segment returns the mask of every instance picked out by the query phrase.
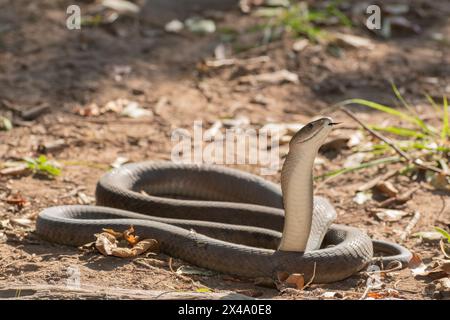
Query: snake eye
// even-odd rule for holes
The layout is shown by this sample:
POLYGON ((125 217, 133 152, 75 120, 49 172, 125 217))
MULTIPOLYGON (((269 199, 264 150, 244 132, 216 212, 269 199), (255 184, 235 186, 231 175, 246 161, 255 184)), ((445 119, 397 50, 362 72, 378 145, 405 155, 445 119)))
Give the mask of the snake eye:
POLYGON ((306 130, 311 130, 313 128, 313 124, 312 123, 308 123, 305 127, 306 130))

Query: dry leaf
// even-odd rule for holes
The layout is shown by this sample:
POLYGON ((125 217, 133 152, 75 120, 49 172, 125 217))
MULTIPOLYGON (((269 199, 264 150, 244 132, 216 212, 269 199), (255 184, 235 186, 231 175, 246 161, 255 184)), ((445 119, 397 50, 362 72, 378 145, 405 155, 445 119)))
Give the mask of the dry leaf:
POLYGON ((376 299, 380 299, 393 298, 399 297, 399 292, 396 290, 390 289, 386 289, 386 290, 375 292, 369 292, 367 295, 368 298, 376 299))
POLYGON ((380 181, 380 182, 375 185, 377 186, 375 186, 377 190, 389 197, 393 197, 397 196, 398 192, 398 191, 391 182, 387 181, 380 181))
POLYGON ((158 251, 159 250, 159 246, 158 242, 154 239, 144 239, 136 244, 133 248, 125 248, 121 247, 113 248, 111 254, 111 255, 122 258, 133 258, 146 252, 150 250, 154 251, 158 251))
POLYGON ((121 239, 123 237, 123 233, 122 232, 118 232, 112 229, 104 228, 101 230, 103 231, 110 234, 116 238, 117 239, 121 239))
POLYGON ((135 245, 138 243, 139 239, 139 237, 134 235, 134 227, 132 226, 130 226, 130 228, 124 231, 123 234, 123 238, 131 245, 135 245))
POLYGON ((387 221, 392 222, 401 220, 404 216, 410 214, 404 211, 398 210, 385 209, 376 213, 377 218, 383 221, 387 221))
POLYGON ((106 256, 111 255, 112 255, 113 249, 117 249, 117 241, 115 237, 111 234, 106 232, 103 232, 99 234, 95 234, 96 239, 95 246, 99 252, 106 256))
POLYGON ((439 279, 446 277, 450 274, 450 261, 448 260, 439 260, 441 261, 436 261, 430 265, 426 266, 423 262, 419 264, 416 268, 411 269, 413 276, 417 277, 419 276, 424 277, 428 277, 434 280, 439 279))
POLYGON ((408 268, 413 269, 418 267, 423 264, 423 262, 420 256, 417 254, 413 252, 410 261, 408 263, 408 268))
POLYGON ((22 207, 26 204, 27 204, 27 200, 22 196, 20 192, 16 192, 15 194, 11 195, 5 200, 8 204, 12 204, 16 205, 21 208, 22 207))
POLYGON ((303 274, 294 273, 294 274, 289 275, 287 279, 284 282, 289 285, 295 286, 296 289, 301 290, 302 290, 305 284, 304 278, 303 274))

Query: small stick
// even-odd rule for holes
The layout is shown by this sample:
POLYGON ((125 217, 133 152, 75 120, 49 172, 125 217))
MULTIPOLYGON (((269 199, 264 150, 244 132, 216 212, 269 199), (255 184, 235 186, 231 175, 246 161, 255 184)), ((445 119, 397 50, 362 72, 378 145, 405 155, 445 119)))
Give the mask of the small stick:
POLYGON ((314 279, 316 274, 316 263, 314 263, 314 265, 313 274, 311 278, 306 285, 303 286, 302 290, 303 290, 308 287, 310 286, 314 279))
POLYGON ((400 236, 400 240, 403 242, 404 242, 411 232, 419 220, 421 216, 420 212, 419 211, 415 211, 414 215, 408 224, 404 231, 400 236))
POLYGON ((389 198, 386 200, 382 202, 381 202, 379 206, 383 208, 388 207, 393 204, 395 203, 400 204, 406 203, 410 199, 414 192, 415 192, 420 189, 420 186, 418 186, 414 188, 409 190, 403 194, 401 195, 389 198))
POLYGON ((446 172, 434 166, 425 165, 418 159, 413 159, 405 152, 396 146, 390 139, 379 133, 371 129, 360 120, 356 116, 354 113, 343 107, 340 107, 340 110, 347 114, 350 117, 359 124, 367 131, 373 136, 389 145, 392 149, 408 162, 413 164, 420 168, 442 174, 450 177, 450 172, 446 172))
POLYGON ((171 256, 169 259, 169 268, 171 272, 176 273, 172 266, 173 260, 173 259, 171 256))

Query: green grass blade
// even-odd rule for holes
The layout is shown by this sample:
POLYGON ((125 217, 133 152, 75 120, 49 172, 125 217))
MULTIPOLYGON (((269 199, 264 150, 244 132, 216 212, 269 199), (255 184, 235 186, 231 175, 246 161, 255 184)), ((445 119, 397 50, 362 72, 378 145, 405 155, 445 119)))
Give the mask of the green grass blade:
POLYGON ((430 129, 419 119, 408 114, 387 106, 374 102, 363 99, 355 98, 357 99, 350 99, 342 101, 337 105, 343 106, 351 104, 357 104, 361 105, 383 112, 400 118, 410 123, 414 124, 418 126, 426 133, 430 133, 430 129))
POLYGON ((391 85, 394 92, 397 98, 402 104, 410 113, 417 121, 417 122, 422 124, 420 125, 422 129, 429 133, 434 132, 431 128, 427 126, 425 122, 421 119, 415 109, 407 103, 394 83, 392 81, 391 85))
POLYGON ((346 173, 355 171, 374 166, 381 164, 397 162, 401 160, 399 157, 395 156, 396 157, 389 157, 383 158, 368 162, 360 164, 360 165, 348 168, 343 168, 331 171, 319 176, 315 177, 315 180, 323 178, 333 178, 346 173))
POLYGON ((436 114, 440 114, 441 112, 441 110, 434 100, 430 95, 426 94, 425 95, 426 98, 434 109, 436 114))
POLYGON ((408 111, 412 114, 417 115, 416 111, 407 103, 401 94, 396 85, 392 82, 391 81, 391 85, 395 95, 396 95, 397 98, 408 111))
POLYGON ((438 232, 442 234, 447 240, 448 243, 450 243, 450 234, 446 231, 438 227, 433 228, 438 232))
POLYGON ((448 109, 448 104, 447 97, 445 96, 443 96, 443 124, 441 132, 441 139, 444 140, 448 137, 449 133, 449 128, 448 109))
POLYGON ((405 137, 424 138, 426 135, 421 132, 419 132, 415 130, 394 126, 382 127, 371 125, 369 127, 374 130, 378 131, 382 131, 394 134, 403 137, 405 137))

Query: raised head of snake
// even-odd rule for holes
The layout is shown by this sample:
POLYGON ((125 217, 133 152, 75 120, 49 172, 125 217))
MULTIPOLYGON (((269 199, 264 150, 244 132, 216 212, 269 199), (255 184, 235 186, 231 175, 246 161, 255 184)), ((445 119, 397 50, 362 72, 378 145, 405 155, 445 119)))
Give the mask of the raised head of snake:
POLYGON ((330 132, 334 124, 332 119, 328 117, 324 117, 309 123, 303 127, 294 135, 289 144, 289 152, 283 165, 281 175, 281 184, 285 214, 284 228, 279 248, 279 250, 288 251, 296 251, 301 252, 305 251, 311 230, 313 215, 313 164, 318 151, 330 132))

